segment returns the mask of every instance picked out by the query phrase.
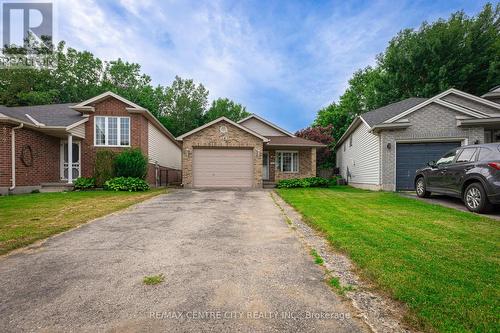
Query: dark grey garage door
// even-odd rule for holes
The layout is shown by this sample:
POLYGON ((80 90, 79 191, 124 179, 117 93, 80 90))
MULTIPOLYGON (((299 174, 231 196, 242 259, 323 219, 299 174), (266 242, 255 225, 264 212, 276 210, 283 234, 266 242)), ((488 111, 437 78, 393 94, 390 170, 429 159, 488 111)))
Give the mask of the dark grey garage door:
POLYGON ((414 176, 416 170, 426 165, 427 162, 439 159, 443 154, 452 149, 460 146, 460 142, 448 142, 444 143, 398 143, 396 151, 396 190, 414 190, 414 176))

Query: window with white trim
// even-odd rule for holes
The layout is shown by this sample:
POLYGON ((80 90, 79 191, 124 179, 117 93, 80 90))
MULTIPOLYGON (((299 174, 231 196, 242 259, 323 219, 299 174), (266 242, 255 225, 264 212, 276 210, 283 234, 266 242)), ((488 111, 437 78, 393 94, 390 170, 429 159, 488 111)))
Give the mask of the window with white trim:
POLYGON ((98 116, 94 117, 94 142, 95 146, 130 146, 130 117, 118 117, 98 116))
POLYGON ((299 155, 297 151, 278 151, 276 155, 276 167, 279 171, 284 172, 294 172, 294 173, 298 172, 299 160, 299 155))

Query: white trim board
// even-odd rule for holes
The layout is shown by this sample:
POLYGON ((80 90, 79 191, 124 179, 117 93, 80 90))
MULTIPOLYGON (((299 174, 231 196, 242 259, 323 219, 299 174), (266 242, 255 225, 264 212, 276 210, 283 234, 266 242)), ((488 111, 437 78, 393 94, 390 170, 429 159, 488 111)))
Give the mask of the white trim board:
POLYGON ((75 109, 85 109, 93 111, 92 107, 87 105, 101 100, 102 100, 109 97, 112 97, 130 106, 134 109, 139 110, 146 110, 146 109, 134 103, 129 100, 114 93, 110 91, 105 92, 99 95, 82 102, 76 105, 72 106, 70 106, 70 108, 75 109))

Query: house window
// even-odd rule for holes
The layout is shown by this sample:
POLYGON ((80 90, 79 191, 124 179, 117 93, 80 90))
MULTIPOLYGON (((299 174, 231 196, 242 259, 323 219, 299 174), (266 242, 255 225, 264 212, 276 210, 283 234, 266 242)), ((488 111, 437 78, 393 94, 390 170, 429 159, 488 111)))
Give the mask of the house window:
POLYGON ((349 138, 349 147, 352 147, 352 134, 349 138))
POLYGON ((130 146, 130 117, 113 117, 95 116, 95 146, 130 146))
POLYGON ((294 173, 298 172, 299 156, 298 152, 290 151, 278 151, 276 156, 277 156, 276 166, 279 171, 284 172, 294 172, 294 173))

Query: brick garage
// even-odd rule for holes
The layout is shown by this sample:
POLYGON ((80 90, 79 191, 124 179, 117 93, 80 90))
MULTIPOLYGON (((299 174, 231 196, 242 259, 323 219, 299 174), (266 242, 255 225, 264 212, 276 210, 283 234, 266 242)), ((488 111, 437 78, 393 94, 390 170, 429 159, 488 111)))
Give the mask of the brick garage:
POLYGON ((259 188, 282 179, 312 177, 316 176, 316 148, 325 146, 323 144, 297 137, 264 119, 255 115, 251 115, 237 123, 222 117, 183 135, 177 138, 183 142, 182 159, 183 183, 185 187, 248 187, 259 188), (290 157, 290 159, 298 158, 296 165, 298 169, 287 164, 286 169, 277 168, 276 154, 280 151, 297 154, 290 157), (200 182, 196 179, 201 176, 208 177, 213 177, 213 181, 200 182), (269 164, 263 165, 263 155, 268 152, 269 164), (244 178, 243 172, 251 174, 251 183, 248 178, 244 178), (204 167, 203 162, 207 168, 207 172, 199 172, 200 168, 204 167), (262 179, 265 174, 269 175, 268 179, 262 179), (203 148, 206 151, 201 154, 203 148), (250 158, 248 151, 252 153, 250 158))
POLYGON ((253 158, 253 180, 252 187, 257 188, 262 187, 262 162, 263 138, 256 136, 225 120, 221 120, 209 126, 183 138, 182 152, 182 167, 183 185, 187 188, 193 187, 193 150, 205 148, 251 149, 253 158), (226 135, 220 131, 221 125, 228 129, 226 135))

